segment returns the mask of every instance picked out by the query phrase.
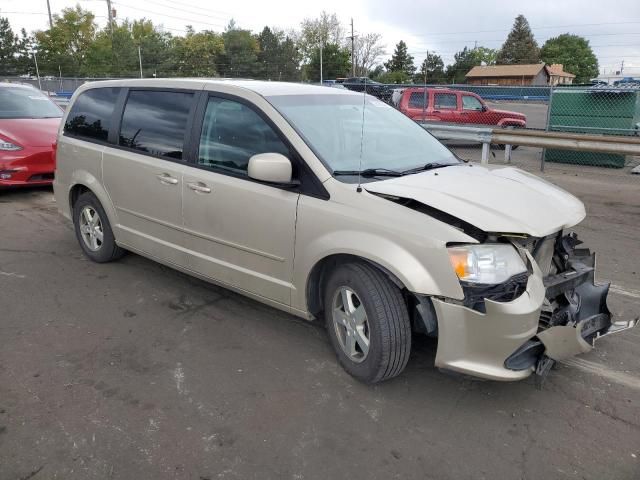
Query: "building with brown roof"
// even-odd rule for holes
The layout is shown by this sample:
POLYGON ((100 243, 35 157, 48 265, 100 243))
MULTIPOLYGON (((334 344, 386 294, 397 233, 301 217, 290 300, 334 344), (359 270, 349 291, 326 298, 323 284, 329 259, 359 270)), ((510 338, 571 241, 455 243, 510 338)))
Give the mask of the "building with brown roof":
POLYGON ((474 85, 533 86, 539 86, 565 84, 571 84, 576 75, 563 71, 563 66, 560 64, 555 64, 548 66, 543 63, 537 64, 509 65, 475 66, 465 75, 466 79, 466 83, 474 85))

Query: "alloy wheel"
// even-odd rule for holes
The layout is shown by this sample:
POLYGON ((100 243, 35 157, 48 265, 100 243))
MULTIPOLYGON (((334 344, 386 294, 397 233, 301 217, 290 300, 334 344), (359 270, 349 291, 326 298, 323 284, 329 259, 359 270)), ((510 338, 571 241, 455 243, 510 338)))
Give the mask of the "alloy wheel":
POLYGON ((349 359, 356 363, 361 363, 366 359, 369 351, 370 339, 370 333, 369 324, 364 306, 357 295, 352 289, 343 286, 337 289, 333 299, 333 307, 332 316, 334 327, 338 341, 343 352, 347 355, 349 359))

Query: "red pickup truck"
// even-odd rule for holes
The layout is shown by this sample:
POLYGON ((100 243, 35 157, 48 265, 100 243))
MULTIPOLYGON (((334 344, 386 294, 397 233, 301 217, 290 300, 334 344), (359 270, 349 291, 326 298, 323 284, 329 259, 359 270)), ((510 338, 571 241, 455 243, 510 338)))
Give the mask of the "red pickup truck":
POLYGON ((439 121, 453 123, 461 123, 506 126, 518 127, 522 128, 526 127, 526 116, 520 113, 508 111, 492 109, 477 95, 470 92, 441 88, 427 88, 425 93, 425 87, 411 87, 403 91, 397 104, 398 109, 415 121, 439 121), (427 101, 425 106, 425 96, 427 101))

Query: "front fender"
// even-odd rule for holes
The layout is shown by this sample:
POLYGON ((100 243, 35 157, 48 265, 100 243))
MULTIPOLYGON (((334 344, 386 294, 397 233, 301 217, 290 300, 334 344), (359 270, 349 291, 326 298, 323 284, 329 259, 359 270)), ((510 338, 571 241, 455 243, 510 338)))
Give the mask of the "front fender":
POLYGON ((431 250, 428 263, 397 243, 380 235, 365 232, 344 230, 330 232, 304 243, 302 248, 296 248, 295 275, 296 290, 292 299, 292 307, 307 311, 307 302, 306 293, 311 275, 317 265, 327 258, 336 255, 347 255, 360 258, 373 263, 388 271, 410 292, 423 294, 443 296, 460 299, 464 297, 460 284, 452 269, 447 253, 445 244, 440 248, 431 250))

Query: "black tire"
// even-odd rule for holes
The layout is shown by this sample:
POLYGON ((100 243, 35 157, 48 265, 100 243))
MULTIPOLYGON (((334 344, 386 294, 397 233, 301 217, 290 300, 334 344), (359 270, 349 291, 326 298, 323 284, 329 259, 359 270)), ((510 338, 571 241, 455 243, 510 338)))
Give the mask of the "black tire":
POLYGON ((410 356, 411 344, 411 327, 408 311, 401 290, 380 271, 367 263, 354 262, 338 266, 329 275, 324 290, 324 308, 326 325, 330 340, 335 351, 339 362, 350 375, 367 384, 372 384, 395 377, 403 371, 410 356), (365 311, 369 338, 369 346, 367 354, 361 362, 356 362, 344 351, 339 339, 338 329, 333 320, 334 301, 345 286, 354 293, 365 311))
MULTIPOLYGON (((498 149, 503 150, 507 147, 506 146, 505 144, 497 144, 498 149)), ((505 128, 512 129, 518 129, 523 127, 515 126, 516 125, 512 126, 508 126, 505 128)), ((512 151, 518 149, 519 145, 512 145, 512 151)))
POLYGON ((126 251, 117 245, 107 216, 101 204, 95 195, 91 192, 86 192, 81 194, 73 206, 73 221, 76 237, 85 255, 94 262, 101 263, 110 262, 121 258, 126 251), (97 249, 93 250, 86 243, 81 232, 81 216, 87 206, 98 214, 102 232, 102 238, 97 249))

